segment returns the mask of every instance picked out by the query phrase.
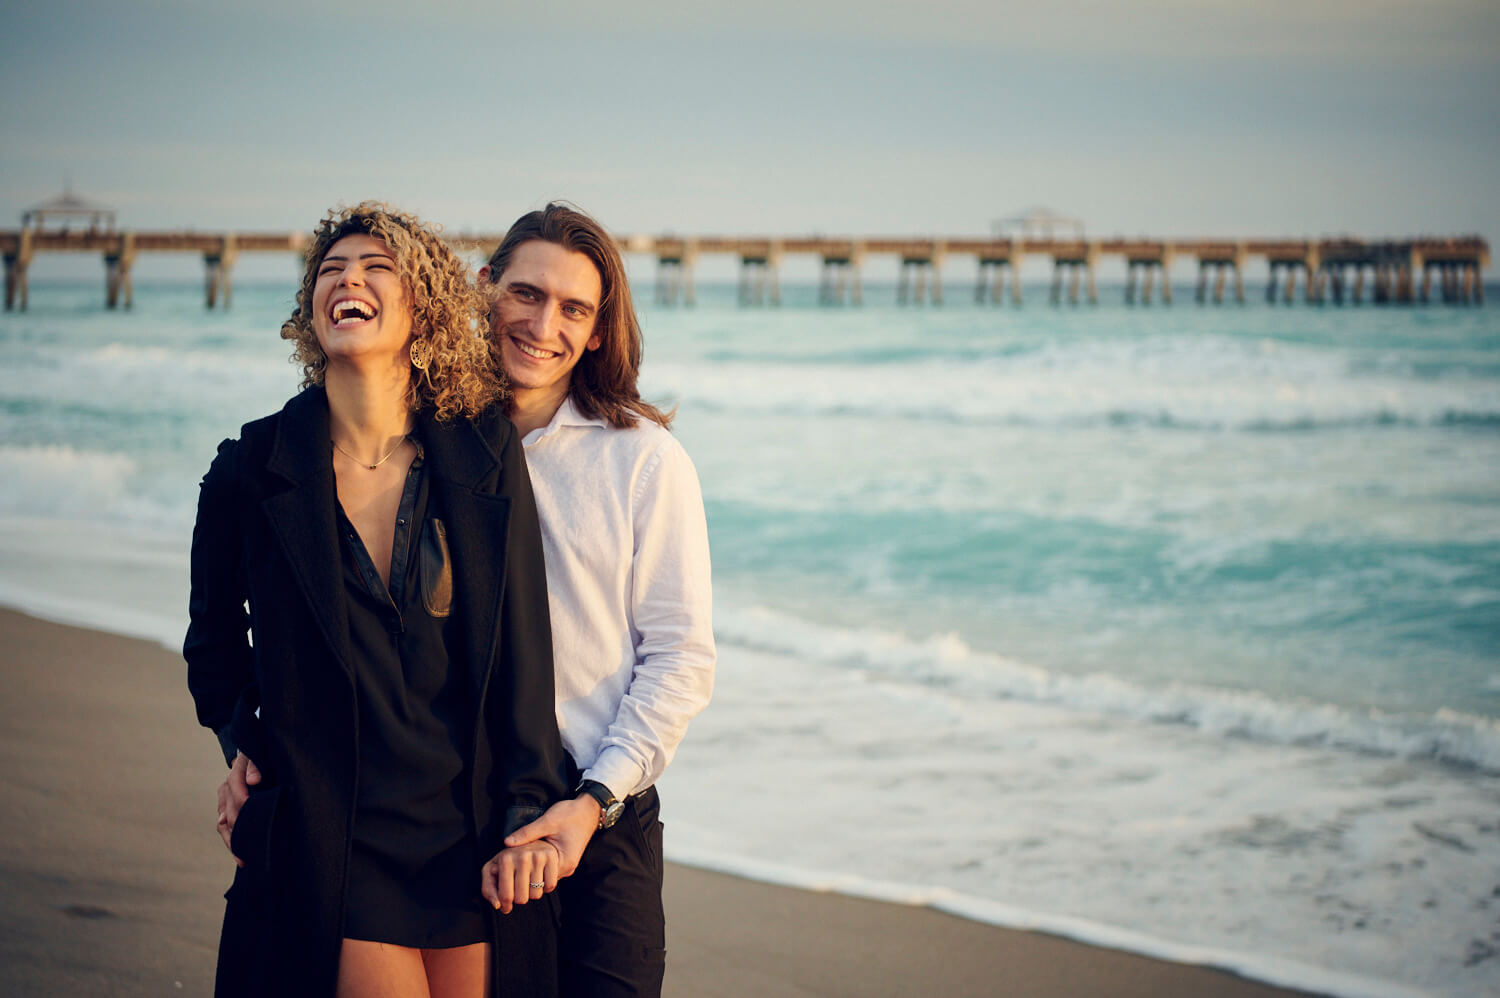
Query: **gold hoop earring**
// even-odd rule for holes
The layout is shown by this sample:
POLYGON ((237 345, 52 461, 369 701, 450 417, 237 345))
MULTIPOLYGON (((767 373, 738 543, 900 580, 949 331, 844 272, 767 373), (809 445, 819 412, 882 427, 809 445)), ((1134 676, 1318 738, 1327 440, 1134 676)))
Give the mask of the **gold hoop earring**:
POLYGON ((430 342, 424 339, 415 339, 410 343, 409 351, 411 365, 419 371, 426 371, 431 363, 433 356, 433 349, 430 342))

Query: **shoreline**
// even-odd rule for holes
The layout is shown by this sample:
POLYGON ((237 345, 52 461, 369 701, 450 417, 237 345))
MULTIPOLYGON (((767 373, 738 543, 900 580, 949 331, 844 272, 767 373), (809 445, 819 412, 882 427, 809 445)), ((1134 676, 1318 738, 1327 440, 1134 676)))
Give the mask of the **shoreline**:
MULTIPOLYGON (((209 994, 224 890, 232 872, 212 826, 212 792, 223 772, 210 735, 195 724, 179 657, 152 641, 48 621, 0 607, 8 689, 0 707, 0 849, 0 879, 7 901, 0 913, 0 988, 8 993, 141 994, 209 994)), ((665 995, 675 998, 775 994, 796 996, 939 994, 988 995, 1002 990, 1048 998, 1093 995, 1210 995, 1228 998, 1286 998, 1306 992, 1265 984, 1208 966, 1162 960, 1033 931, 1005 928, 922 905, 786 886, 669 862, 666 877, 669 960, 665 995)))

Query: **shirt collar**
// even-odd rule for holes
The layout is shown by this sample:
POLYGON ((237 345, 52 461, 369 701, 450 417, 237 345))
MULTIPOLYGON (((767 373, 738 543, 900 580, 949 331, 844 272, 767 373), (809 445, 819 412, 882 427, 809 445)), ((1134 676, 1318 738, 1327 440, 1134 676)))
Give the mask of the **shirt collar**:
POLYGON ((531 432, 523 441, 524 446, 533 445, 565 427, 608 427, 607 422, 601 418, 584 416, 576 406, 570 393, 559 407, 548 424, 531 432))

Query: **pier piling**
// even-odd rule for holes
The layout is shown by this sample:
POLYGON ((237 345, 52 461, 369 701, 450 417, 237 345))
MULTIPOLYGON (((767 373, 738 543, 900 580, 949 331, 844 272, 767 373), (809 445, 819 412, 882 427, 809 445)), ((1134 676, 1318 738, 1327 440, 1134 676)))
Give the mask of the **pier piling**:
POLYGON ((826 250, 822 253, 818 300, 821 305, 843 305, 847 302, 857 306, 862 304, 862 284, 861 271, 865 247, 858 241, 851 241, 846 248, 826 250))
POLYGON ((780 305, 779 268, 783 250, 779 243, 771 241, 763 249, 758 248, 742 252, 738 292, 740 305, 780 305))
POLYGON ((941 305, 943 293, 941 269, 947 249, 941 241, 934 241, 923 246, 914 248, 902 253, 897 289, 897 303, 903 305, 910 303, 941 305))
POLYGON ((1163 304, 1170 305, 1172 301, 1172 288, 1170 280, 1170 269, 1175 257, 1175 247, 1172 243, 1143 241, 1128 243, 1122 249, 1127 261, 1127 279, 1125 291, 1126 304, 1136 304, 1135 283, 1136 270, 1140 271, 1142 281, 1141 304, 1150 305, 1153 299, 1153 291, 1156 275, 1160 273, 1163 304))
POLYGON ((698 249, 692 240, 666 239, 657 241, 657 272, 655 300, 658 304, 671 305, 680 303, 689 306, 695 305, 695 290, 693 274, 698 249))
POLYGON ((121 233, 119 248, 112 251, 107 251, 104 256, 106 275, 106 307, 111 310, 119 307, 122 296, 125 309, 133 308, 133 288, 132 271, 135 258, 134 236, 130 233, 121 233))
POLYGON ((227 311, 230 307, 232 295, 232 269, 237 257, 237 241, 235 235, 226 235, 219 242, 217 248, 204 252, 205 272, 205 307, 210 310, 216 307, 216 303, 222 298, 222 308, 227 311))
POLYGON ((1242 263, 1243 253, 1235 251, 1225 251, 1215 248, 1199 253, 1199 274, 1195 298, 1200 305, 1208 303, 1208 277, 1212 273, 1212 302, 1216 305, 1223 305, 1228 275, 1232 270, 1235 280, 1235 297, 1238 304, 1244 304, 1243 268, 1242 263))
POLYGON ((1022 303, 1020 269, 1023 259, 1023 253, 1017 240, 1013 238, 976 251, 978 270, 975 289, 975 302, 982 305, 987 299, 993 306, 1002 304, 1005 294, 1007 269, 1010 275, 1011 297, 1012 304, 1018 306, 1022 303))
POLYGON ((10 311, 17 307, 23 312, 27 309, 29 301, 29 281, 28 276, 29 266, 34 255, 34 234, 32 230, 22 229, 13 248, 8 248, 4 255, 5 279, 5 310, 10 311))
MULTIPOLYGON (((1052 252, 1054 269, 1050 300, 1053 306, 1061 305, 1063 284, 1065 277, 1068 285, 1068 302, 1076 306, 1080 300, 1080 284, 1085 288, 1089 304, 1097 306, 1097 290, 1095 278, 1095 268, 1098 256, 1098 247, 1096 243, 1079 241, 1057 245, 1052 252)), ((1133 296, 1133 286, 1127 284, 1127 297, 1133 296)))

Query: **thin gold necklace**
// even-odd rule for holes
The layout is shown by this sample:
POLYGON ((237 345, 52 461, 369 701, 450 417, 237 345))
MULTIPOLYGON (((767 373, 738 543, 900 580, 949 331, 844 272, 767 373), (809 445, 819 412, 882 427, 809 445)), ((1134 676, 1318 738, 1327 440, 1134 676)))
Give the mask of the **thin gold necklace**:
POLYGON ((376 470, 396 453, 409 437, 409 433, 402 437, 388 453, 373 464, 366 464, 343 448, 335 440, 329 439, 333 447, 351 460, 368 470, 376 470))

